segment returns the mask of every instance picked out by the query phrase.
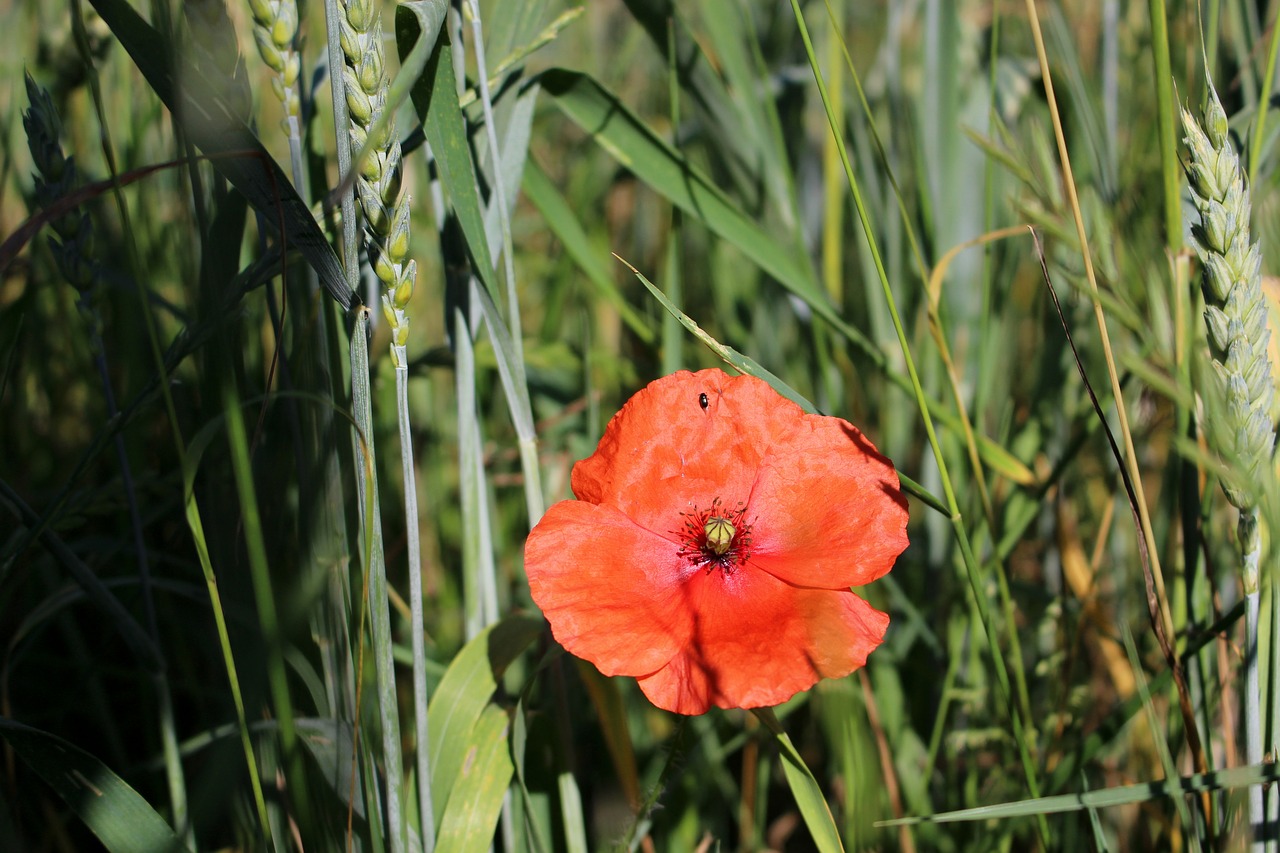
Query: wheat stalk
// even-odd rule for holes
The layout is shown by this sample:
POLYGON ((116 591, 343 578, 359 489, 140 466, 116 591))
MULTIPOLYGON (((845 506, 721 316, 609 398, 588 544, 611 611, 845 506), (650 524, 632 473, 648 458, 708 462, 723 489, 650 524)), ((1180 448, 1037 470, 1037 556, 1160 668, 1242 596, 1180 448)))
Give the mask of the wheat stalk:
POLYGON ((383 284, 383 309, 392 331, 391 353, 396 369, 407 369, 406 348, 409 324, 407 306, 416 282, 416 261, 407 258, 410 238, 410 209, 408 196, 400 198, 401 152, 393 117, 385 116, 390 81, 385 71, 380 17, 374 0, 352 0, 345 4, 345 15, 341 23, 340 41, 346 60, 344 75, 352 145, 355 150, 364 151, 355 186, 369 239, 368 249, 373 270, 383 284))
MULTIPOLYGON (((356 162, 356 193, 364 218, 370 264, 383 285, 382 306, 392 334, 390 349, 396 373, 397 401, 409 569, 415 717, 415 744, 420 838, 427 853, 434 848, 434 824, 431 800, 423 603, 416 485, 408 407, 408 363, 406 352, 409 328, 407 309, 416 281, 416 262, 408 257, 410 241, 410 198, 401 195, 402 159, 393 116, 388 111, 389 78, 385 69, 380 17, 375 0, 347 0, 339 21, 339 40, 345 61, 343 72, 351 147, 362 152, 356 162)), ((403 824, 400 815, 398 726, 384 728, 384 748, 387 770, 387 797, 392 851, 404 849, 403 824)), ((379 687, 384 720, 392 720, 396 711, 394 685, 379 687)), ((374 652, 385 657, 386 671, 392 673, 388 635, 385 646, 374 652)), ((385 610, 385 600, 375 605, 385 610)))
MULTIPOLYGON (((1229 463, 1238 476, 1222 482, 1228 500, 1239 510, 1238 535, 1246 600, 1246 751, 1249 764, 1261 763, 1262 755, 1258 669, 1259 568, 1262 544, 1258 520, 1259 478, 1269 470, 1274 440, 1274 425, 1271 412, 1275 392, 1268 354, 1269 330, 1261 283, 1261 254, 1257 242, 1250 239, 1251 203, 1239 157, 1230 140, 1227 116, 1210 81, 1202 124, 1184 109, 1181 116, 1191 157, 1185 168, 1200 221, 1193 228, 1197 254, 1203 266, 1202 288, 1206 305, 1204 319, 1213 370, 1208 381, 1217 383, 1206 399, 1220 403, 1223 410, 1209 412, 1203 427, 1210 445, 1229 463)), ((1250 790, 1250 820, 1255 832, 1255 849, 1265 849, 1266 823, 1261 785, 1250 790)))

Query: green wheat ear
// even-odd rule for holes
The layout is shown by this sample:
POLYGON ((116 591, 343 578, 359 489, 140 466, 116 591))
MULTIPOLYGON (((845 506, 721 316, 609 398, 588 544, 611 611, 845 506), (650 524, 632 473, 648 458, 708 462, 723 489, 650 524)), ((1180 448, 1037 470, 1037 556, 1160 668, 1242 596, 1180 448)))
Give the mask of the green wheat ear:
POLYGON ((369 145, 372 149, 360 168, 355 186, 369 237, 369 256, 374 271, 384 285, 383 308, 392 332, 391 354, 397 370, 408 368, 405 354, 409 321, 406 309, 416 281, 416 262, 408 259, 410 228, 409 198, 400 196, 401 170, 401 148, 396 136, 394 119, 389 116, 383 121, 390 82, 384 66, 381 24, 375 0, 346 0, 339 38, 346 61, 345 90, 349 113, 352 148, 357 152, 369 145))
MULTIPOLYGON (((82 181, 73 156, 65 156, 60 143, 61 123, 49 93, 37 84, 28 72, 24 77, 30 107, 23 115, 23 123, 36 172, 33 176, 35 195, 38 205, 44 208, 74 191, 82 181)), ((70 211, 52 218, 49 223, 55 235, 50 237, 48 243, 59 272, 79 293, 77 304, 94 332, 92 340, 97 341, 102 321, 94 305, 101 270, 93 254, 94 236, 93 225, 88 213, 83 211, 70 211)))
POLYGON ((1240 160, 1230 141, 1226 114, 1211 84, 1202 127, 1187 109, 1181 112, 1190 158, 1186 170, 1200 221, 1193 229, 1197 252, 1203 266, 1202 287, 1206 304, 1205 319, 1209 348, 1225 411, 1209 412, 1204 426, 1210 445, 1226 459, 1237 462, 1244 481, 1223 485, 1230 503, 1247 514, 1259 504, 1256 484, 1269 470, 1274 438, 1272 407, 1275 392, 1268 355, 1268 313, 1261 286, 1259 243, 1250 241, 1250 198, 1240 160))
POLYGON ((271 82, 274 94, 283 104, 285 115, 283 122, 286 133, 291 133, 290 122, 300 121, 300 102, 297 85, 301 68, 300 57, 295 47, 299 16, 296 0, 248 0, 254 23, 254 36, 258 51, 265 64, 275 72, 271 82))

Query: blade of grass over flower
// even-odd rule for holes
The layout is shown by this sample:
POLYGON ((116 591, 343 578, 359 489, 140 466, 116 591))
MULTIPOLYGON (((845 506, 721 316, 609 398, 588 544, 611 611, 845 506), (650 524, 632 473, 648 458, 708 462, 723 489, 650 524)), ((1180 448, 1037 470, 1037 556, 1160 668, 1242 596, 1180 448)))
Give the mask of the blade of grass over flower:
POLYGON ((628 267, 637 278, 663 306, 669 314, 677 318, 684 327, 726 363, 739 372, 765 380, 780 394, 798 405, 808 413, 817 413, 816 407, 782 380, 749 357, 717 341, 685 314, 658 288, 626 260, 615 254, 614 257, 628 267))
MULTIPOLYGON (((672 316, 676 317, 685 328, 727 364, 742 374, 754 376, 765 381, 780 394, 798 405, 806 412, 814 415, 819 411, 810 401, 778 377, 760 365, 753 359, 717 341, 670 301, 664 293, 628 262, 615 254, 614 256, 631 270, 641 282, 672 316)), ((898 476, 904 488, 927 505, 946 516, 951 514, 943 502, 911 478, 898 471, 898 476)))
MULTIPOLYGON (((1030 753, 1027 724, 1017 706, 993 620, 988 613, 976 558, 973 554, 956 495, 949 476, 945 456, 937 438, 929 405, 919 378, 906 333, 896 307, 896 301, 881 258, 872 224, 842 138, 837 136, 837 143, 846 175, 866 240, 896 332, 916 400, 937 467, 950 517, 980 620, 982 624, 1003 699, 1007 705, 1029 791, 1038 796, 1037 768, 1030 753)), ((798 0, 791 0, 792 8, 818 90, 832 128, 839 127, 829 99, 823 77, 798 0)), ((1041 840, 1047 845, 1050 837, 1048 825, 1041 817, 1037 824, 1041 840)))
POLYGON ((927 823, 943 823, 1000 820, 1078 811, 1093 808, 1100 809, 1147 802, 1163 797, 1184 797, 1188 795, 1231 790, 1256 785, 1273 784, 1280 780, 1280 764, 1264 763, 1213 772, 1129 785, 1026 800, 877 822, 877 826, 886 827, 927 823))
POLYGON ((154 811, 140 795, 98 759, 59 737, 21 724, 10 719, 0 718, 0 736, 80 817, 109 851, 121 853, 140 850, 159 851, 177 851, 189 849, 161 816, 154 811))

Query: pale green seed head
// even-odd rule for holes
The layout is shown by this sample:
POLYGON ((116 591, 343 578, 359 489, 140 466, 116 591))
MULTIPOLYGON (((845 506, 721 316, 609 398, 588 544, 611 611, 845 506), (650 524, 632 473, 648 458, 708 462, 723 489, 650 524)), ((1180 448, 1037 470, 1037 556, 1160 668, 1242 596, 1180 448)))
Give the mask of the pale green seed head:
POLYGON ((371 122, 373 115, 373 105, 369 96, 364 92, 357 79, 355 73, 349 66, 344 69, 346 99, 351 120, 367 127, 371 122))
POLYGON ((354 30, 358 32, 367 32, 373 29, 377 12, 376 0, 350 0, 346 4, 346 19, 354 30))
POLYGON ((298 29, 298 12, 295 2, 282 2, 278 4, 279 8, 278 13, 270 29, 271 37, 277 47, 282 49, 291 48, 298 29))
POLYGON ((717 556, 722 556, 728 552, 731 547, 736 531, 735 527, 728 519, 721 517, 712 517, 706 523, 704 529, 707 545, 717 556))
POLYGON ((256 24, 263 26, 269 25, 276 15, 272 7, 274 4, 268 0, 248 0, 248 4, 252 15, 256 24))
POLYGON ((258 51, 265 64, 272 70, 278 74, 282 73, 285 69, 286 65, 285 55, 273 41, 269 33, 262 29, 254 29, 254 36, 258 51))

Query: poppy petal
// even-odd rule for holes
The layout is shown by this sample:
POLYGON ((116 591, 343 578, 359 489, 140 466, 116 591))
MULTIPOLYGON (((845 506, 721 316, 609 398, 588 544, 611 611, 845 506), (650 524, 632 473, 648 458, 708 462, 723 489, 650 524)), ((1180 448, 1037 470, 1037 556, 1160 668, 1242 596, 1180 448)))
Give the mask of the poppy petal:
POLYGON ((552 506, 530 534, 525 546, 525 565, 532 597, 551 624, 553 635, 569 652, 594 663, 605 675, 645 675, 663 666, 688 643, 693 627, 692 613, 680 596, 685 577, 702 572, 678 556, 678 544, 645 530, 611 507, 604 507, 580 501, 562 501, 552 506))
POLYGON ((572 489, 580 500, 613 505, 641 525, 663 535, 678 526, 679 513, 706 507, 715 497, 730 508, 747 499, 764 454, 778 436, 792 429, 802 411, 755 377, 730 377, 718 370, 682 371, 655 381, 634 395, 611 420, 594 454, 573 466, 572 489))
POLYGON ((866 584, 887 573, 906 546, 907 505, 892 465, 852 424, 835 417, 805 416, 785 440, 775 444, 762 464, 750 500, 749 521, 754 515, 752 562, 781 580, 803 587, 838 589, 866 584))
POLYGON ((663 668, 637 681, 653 704, 681 714, 702 714, 713 705, 726 708, 745 708, 777 705, 823 678, 843 677, 866 663, 867 655, 880 644, 890 619, 851 592, 805 589, 789 586, 769 574, 748 566, 728 577, 717 573, 696 576, 687 586, 696 605, 695 632, 691 642, 663 668))

